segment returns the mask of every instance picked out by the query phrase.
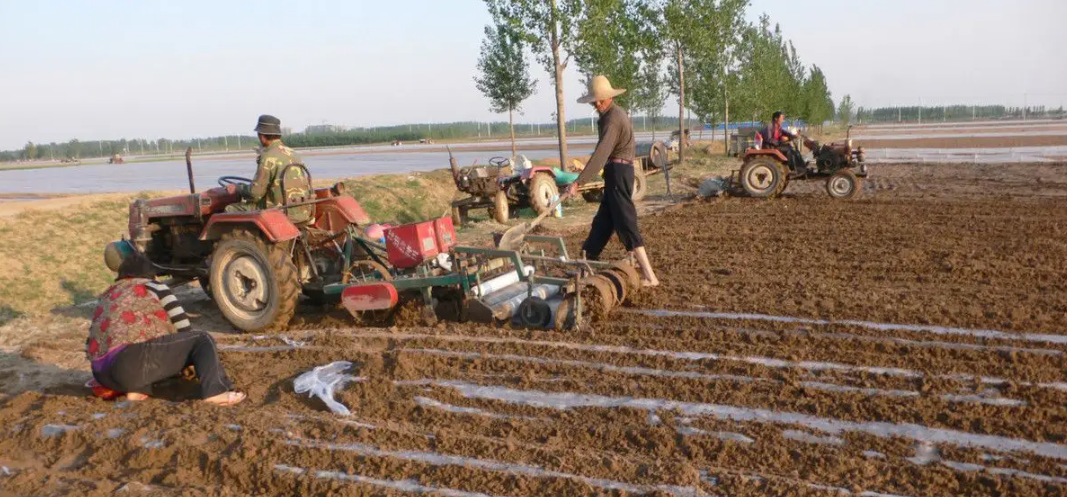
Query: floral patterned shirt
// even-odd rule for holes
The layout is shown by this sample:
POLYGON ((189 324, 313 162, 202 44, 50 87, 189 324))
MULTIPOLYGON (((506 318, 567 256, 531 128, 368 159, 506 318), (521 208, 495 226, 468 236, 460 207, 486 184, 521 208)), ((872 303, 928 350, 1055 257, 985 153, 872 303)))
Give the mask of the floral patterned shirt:
POLYGON ((117 281, 99 297, 99 305, 95 308, 86 343, 86 356, 91 361, 100 359, 117 347, 138 343, 176 332, 176 327, 160 299, 149 287, 161 285, 149 279, 135 278, 128 278, 117 281))

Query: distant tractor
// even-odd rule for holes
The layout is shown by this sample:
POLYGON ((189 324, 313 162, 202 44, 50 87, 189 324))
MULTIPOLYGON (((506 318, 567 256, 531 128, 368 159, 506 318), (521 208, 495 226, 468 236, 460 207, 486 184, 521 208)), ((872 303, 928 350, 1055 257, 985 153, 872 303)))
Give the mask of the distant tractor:
MULTIPOLYGON (((452 222, 458 226, 466 222, 469 211, 476 208, 487 208, 491 218, 500 223, 506 223, 512 211, 527 207, 540 214, 546 211, 560 192, 577 180, 583 164, 575 159, 575 170, 568 171, 558 167, 536 166, 520 154, 514 158, 496 157, 490 158, 488 167, 476 165, 461 169, 450 155, 450 166, 458 190, 471 196, 452 202, 452 222)), ((635 166, 633 194, 634 200, 641 200, 647 193, 647 176, 661 172, 668 167, 667 150, 663 142, 638 144, 638 156, 635 166)), ((603 197, 604 181, 596 180, 580 186, 579 191, 585 200, 596 203, 603 197)))
MULTIPOLYGON (((813 153, 815 168, 807 162, 803 171, 792 171, 789 167, 787 157, 782 151, 775 149, 748 148, 742 155, 743 164, 736 177, 731 179, 731 183, 739 183, 747 195, 754 197, 772 197, 782 193, 790 181, 826 179, 825 188, 830 197, 837 199, 854 199, 862 193, 862 178, 867 177, 867 167, 865 161, 865 153, 862 147, 854 147, 850 135, 844 140, 825 144, 803 137, 804 146, 813 153)), ((790 143, 790 146, 798 147, 798 143, 790 143)))

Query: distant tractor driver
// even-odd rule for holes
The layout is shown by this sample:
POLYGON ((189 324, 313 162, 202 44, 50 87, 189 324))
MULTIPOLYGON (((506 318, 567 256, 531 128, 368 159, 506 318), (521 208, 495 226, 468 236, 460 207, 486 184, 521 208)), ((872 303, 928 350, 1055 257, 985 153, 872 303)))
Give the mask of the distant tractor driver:
MULTIPOLYGON (((244 212, 268 209, 281 206, 285 203, 291 204, 313 199, 308 180, 301 167, 293 167, 286 169, 290 164, 302 164, 300 157, 290 148, 284 145, 281 139, 282 132, 279 118, 269 115, 261 115, 254 130, 257 132, 261 147, 257 161, 257 168, 253 181, 247 185, 239 185, 238 191, 245 201, 227 206, 226 212, 244 212), (281 176, 285 172, 284 183, 281 176)), ((288 209, 287 215, 294 222, 307 222, 313 217, 313 205, 305 205, 288 209)))

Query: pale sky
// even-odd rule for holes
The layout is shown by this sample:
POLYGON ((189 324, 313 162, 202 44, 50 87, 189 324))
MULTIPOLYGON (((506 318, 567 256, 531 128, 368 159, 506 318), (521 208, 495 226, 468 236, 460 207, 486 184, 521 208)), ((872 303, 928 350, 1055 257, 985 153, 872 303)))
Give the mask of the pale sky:
MULTIPOLYGON (((507 119, 492 113, 472 82, 484 24, 490 21, 481 0, 455 0, 255 2, 31 1, 0 0, 0 149, 17 148, 28 142, 132 138, 177 138, 250 132, 259 113, 274 113, 295 130, 322 122, 358 126, 422 122, 507 119)), ((1067 98, 1067 29, 1067 0, 751 0, 750 19, 766 11, 794 43, 804 63, 822 66, 836 102, 846 92, 861 106, 917 104, 985 103, 1062 105, 1067 98)), ((519 122, 548 122, 555 105, 550 75, 537 66, 538 93, 528 101, 519 122)), ((588 117, 590 107, 573 102, 582 90, 577 72, 571 68, 565 85, 568 117, 588 117)))

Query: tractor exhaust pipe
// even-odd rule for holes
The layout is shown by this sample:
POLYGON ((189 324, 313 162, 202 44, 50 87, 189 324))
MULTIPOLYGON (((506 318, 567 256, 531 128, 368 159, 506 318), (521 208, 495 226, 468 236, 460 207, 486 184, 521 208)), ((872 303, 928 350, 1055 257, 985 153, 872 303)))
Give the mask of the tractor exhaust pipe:
POLYGON ((190 194, 195 194, 196 192, 192 167, 191 162, 191 158, 192 150, 191 146, 187 148, 185 154, 185 158, 187 169, 187 173, 189 184, 190 194))
POLYGON ((462 190, 461 182, 460 180, 461 172, 458 166, 457 162, 450 149, 450 147, 446 147, 447 151, 448 149, 450 167, 455 184, 458 190, 462 190))

